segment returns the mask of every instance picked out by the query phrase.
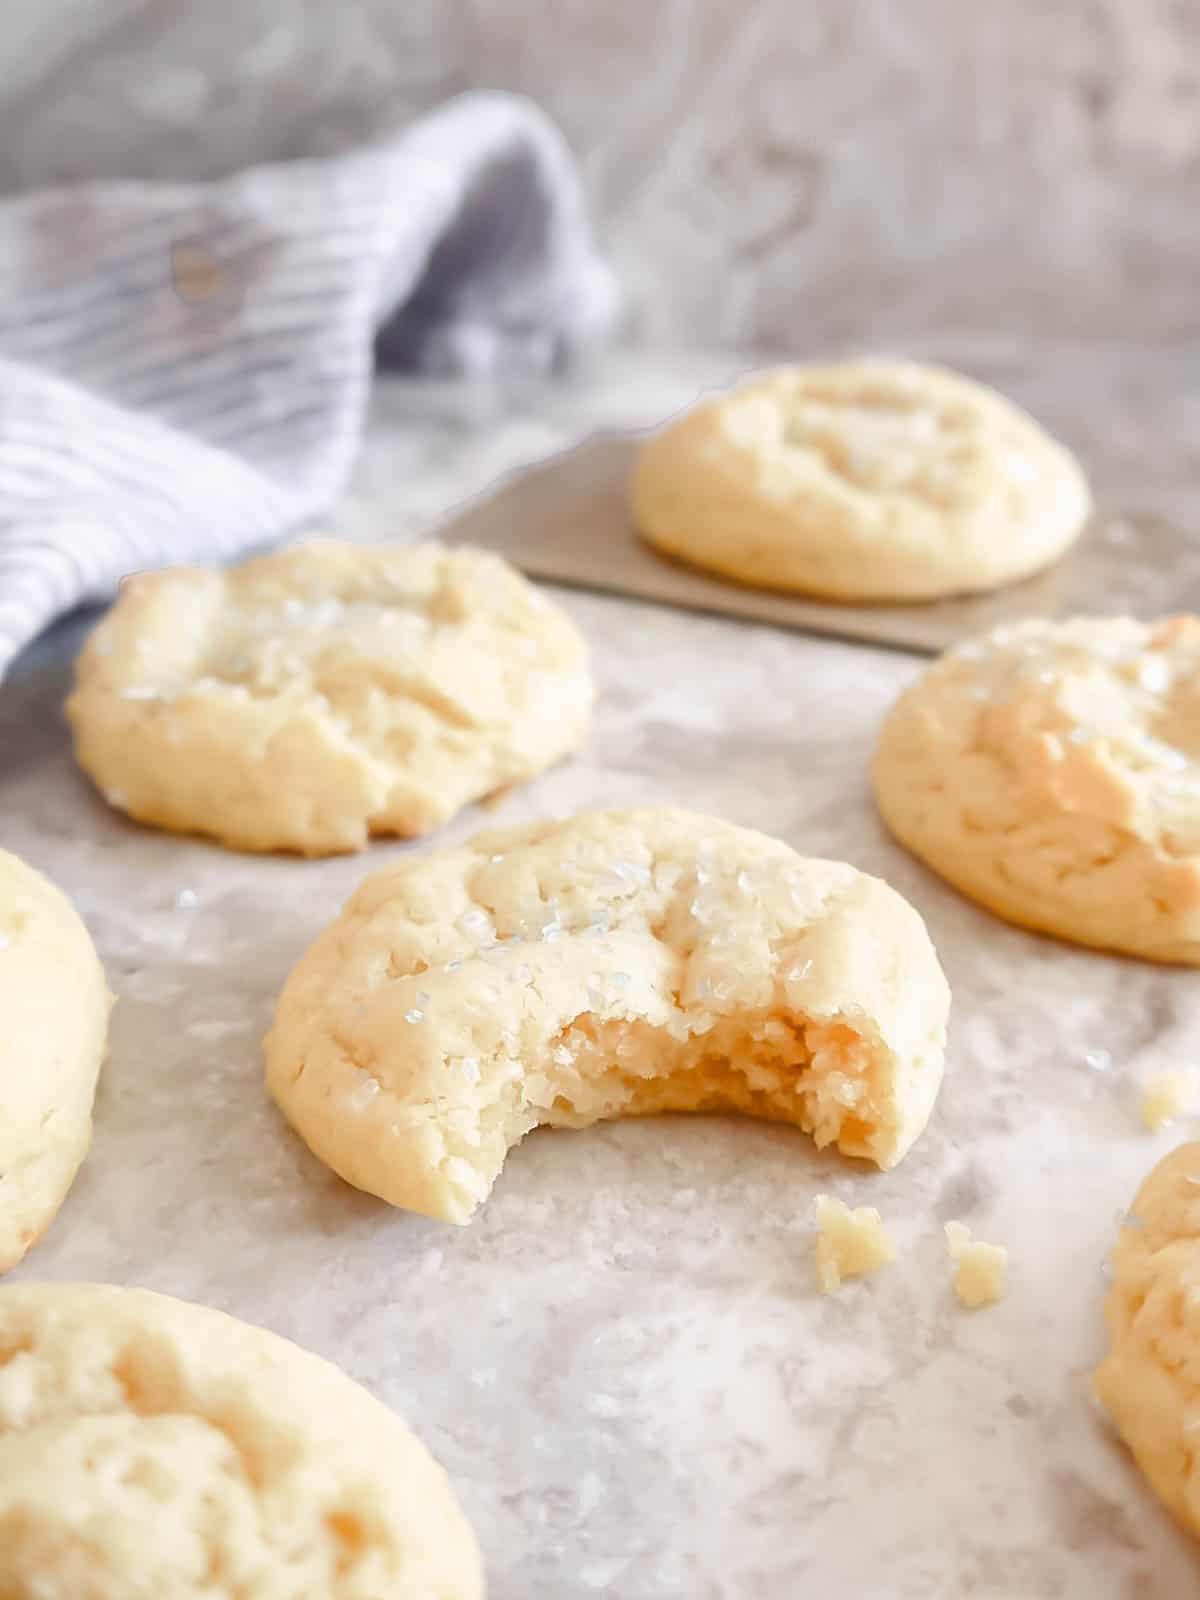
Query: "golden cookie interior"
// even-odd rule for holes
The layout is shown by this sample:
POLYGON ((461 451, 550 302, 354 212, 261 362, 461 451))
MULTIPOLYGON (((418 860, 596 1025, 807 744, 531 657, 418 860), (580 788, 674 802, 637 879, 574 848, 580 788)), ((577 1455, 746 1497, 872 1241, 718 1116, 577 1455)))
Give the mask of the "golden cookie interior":
POLYGON ((604 812, 482 835, 460 849, 407 860, 367 880, 288 978, 266 1046, 269 1091, 316 1154, 351 1182, 396 1204, 461 1223, 490 1192, 510 1148, 535 1126, 583 1127, 605 1118, 673 1111, 731 1110, 796 1124, 817 1142, 888 1168, 902 1157, 926 1123, 941 1077, 949 991, 918 914, 887 886, 843 864, 806 860, 775 839, 686 811, 604 812))

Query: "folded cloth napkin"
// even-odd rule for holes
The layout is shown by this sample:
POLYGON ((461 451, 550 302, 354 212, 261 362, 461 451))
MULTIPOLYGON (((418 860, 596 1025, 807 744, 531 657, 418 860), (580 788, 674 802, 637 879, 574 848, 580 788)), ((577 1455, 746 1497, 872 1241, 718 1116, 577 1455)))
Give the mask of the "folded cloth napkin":
POLYGON ((391 365, 441 373, 549 368, 603 336, 616 313, 614 285, 593 249, 575 167, 557 131, 532 104, 490 92, 458 98, 385 145, 336 159, 262 167, 211 185, 105 183, 35 193, 0 205, 0 677, 19 649, 53 619, 83 602, 104 599, 128 572, 184 562, 217 561, 288 535, 327 510, 343 486, 360 440, 375 346, 391 365))

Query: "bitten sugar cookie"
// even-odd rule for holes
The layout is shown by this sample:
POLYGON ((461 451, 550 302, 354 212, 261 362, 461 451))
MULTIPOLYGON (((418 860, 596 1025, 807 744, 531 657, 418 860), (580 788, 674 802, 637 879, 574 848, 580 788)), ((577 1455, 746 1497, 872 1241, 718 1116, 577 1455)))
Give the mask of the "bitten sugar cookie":
POLYGON ((481 1600, 484 1588, 477 1545, 444 1474, 401 1420, 338 1370, 280 1337, 204 1308, 148 1292, 91 1285, 41 1285, 0 1289, 0 1594, 62 1600, 124 1600, 133 1595, 189 1600, 325 1600, 481 1600))
POLYGON ((12 855, 0 850, 0 1272, 13 1266, 52 1221, 86 1154, 91 1140, 93 1099, 106 1041, 110 999, 101 965, 83 923, 64 895, 39 873, 12 855))
POLYGON ((784 368, 757 376, 732 392, 704 401, 642 446, 632 487, 634 520, 647 540, 678 558, 748 584, 850 601, 923 600, 1007 584, 1051 564, 1077 538, 1090 511, 1090 494, 1078 463, 1025 413, 994 391, 945 370, 900 362, 867 362, 841 365, 784 368))
POLYGON ((1156 1166, 1142 1186, 1113 1252, 1112 1286, 1106 1311, 1112 1348, 1095 1376, 1097 1391, 1149 1482, 1180 1522, 1193 1533, 1200 1534, 1200 1142, 1179 1147, 1156 1166))
POLYGON ((690 1110, 734 1110, 795 1124, 825 1144, 888 1167, 900 1160, 926 1123, 941 1077, 949 991, 918 913, 886 885, 842 864, 803 859, 777 840, 684 810, 587 813, 567 820, 480 835, 461 849, 405 860, 368 879, 288 978, 266 1046, 268 1088, 315 1154, 350 1182, 394 1204, 464 1223, 490 1191, 510 1148, 539 1123, 576 1128, 621 1115, 690 1110))
POLYGON ((372 834, 419 835, 438 827, 469 802, 537 773, 580 744, 593 695, 584 642, 569 619, 501 559, 485 552, 431 546, 366 548, 320 539, 225 571, 181 569, 131 579, 83 651, 68 707, 78 759, 113 804, 139 820, 170 829, 202 832, 245 850, 288 849, 314 855, 361 849, 372 834))
POLYGON ((964 893, 1013 922, 1081 943, 1167 962, 1200 965, 1200 620, 1181 618, 1149 625, 1127 619, 1026 622, 968 641, 937 661, 899 699, 884 723, 874 763, 874 781, 881 813, 897 838, 964 893))

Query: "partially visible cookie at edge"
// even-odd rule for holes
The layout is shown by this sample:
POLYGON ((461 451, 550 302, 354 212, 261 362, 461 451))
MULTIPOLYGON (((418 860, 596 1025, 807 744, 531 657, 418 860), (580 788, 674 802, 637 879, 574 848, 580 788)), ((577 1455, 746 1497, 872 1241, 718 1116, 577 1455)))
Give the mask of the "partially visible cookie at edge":
POLYGON ((887 885, 842 863, 804 859, 782 842, 711 817, 672 808, 593 813, 480 835, 461 847, 403 859, 367 879, 287 979, 266 1044, 268 1090, 312 1150, 346 1180, 399 1206, 462 1224, 487 1197, 511 1148, 538 1124, 578 1128, 612 1117, 689 1110, 730 1110, 794 1124, 825 1145, 888 1169, 903 1157, 928 1121, 942 1075, 949 990, 918 913, 887 885))
POLYGON ((729 392, 705 399, 641 446, 632 488, 634 522, 645 539, 673 556, 741 583, 850 602, 922 601, 1006 585, 1050 565, 1077 539, 1091 511, 1089 487, 1076 459, 1025 412, 994 390, 944 369, 899 361, 862 361, 835 365, 786 367, 758 374, 729 392))
POLYGON ((314 540, 227 570, 175 569, 131 578, 82 651, 68 708, 78 760, 114 807, 158 828, 207 834, 234 848, 320 855, 362 849, 372 835, 417 836, 442 826, 465 805, 535 775, 580 745, 594 697, 585 644, 568 616, 494 553, 432 545, 359 547, 335 540, 314 540))
POLYGON ((1179 1146, 1150 1172, 1122 1224, 1112 1256, 1112 1283, 1106 1310, 1111 1349, 1095 1375, 1096 1391, 1149 1482, 1175 1517, 1194 1535, 1200 1535, 1200 1142, 1179 1146))
POLYGON ((0 850, 0 1245, 0 1273, 15 1265, 53 1220, 91 1145, 93 1100, 105 1050, 111 1001, 101 964, 85 925, 64 894, 43 875, 12 854, 0 850))
POLYGON ((87 1284, 49 1284, 0 1287, 0 1594, 51 1600, 128 1600, 135 1595, 201 1600, 483 1600, 484 1586, 478 1547, 445 1474, 399 1417, 332 1365, 278 1336, 201 1306, 139 1290, 87 1284))
POLYGON ((1014 923, 1086 945, 1170 963, 1200 965, 1200 619, 1181 617, 1149 623, 1123 618, 1025 621, 964 642, 936 661, 902 694, 885 719, 874 759, 874 788, 884 820, 901 843, 969 897, 1014 923))

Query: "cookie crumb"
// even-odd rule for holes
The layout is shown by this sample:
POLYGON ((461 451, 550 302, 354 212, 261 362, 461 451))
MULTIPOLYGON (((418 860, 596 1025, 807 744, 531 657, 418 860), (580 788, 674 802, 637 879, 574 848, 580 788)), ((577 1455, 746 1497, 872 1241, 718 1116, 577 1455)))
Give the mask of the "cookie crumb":
POLYGON ((874 1207, 849 1208, 840 1199, 820 1194, 813 1202, 818 1230, 815 1248, 818 1280, 823 1294, 836 1292, 845 1278, 866 1276, 896 1258, 895 1244, 883 1225, 879 1211, 874 1207))
POLYGON ((1140 1115, 1144 1126, 1152 1132, 1159 1131, 1181 1116, 1189 1114, 1197 1110, 1197 1087, 1194 1073, 1174 1071, 1158 1075, 1145 1085, 1140 1106, 1140 1115))
POLYGON ((280 998, 267 1046, 270 1089, 300 1133, 338 1170, 352 1170, 359 1187, 395 1205, 465 1224, 490 1191, 510 1151, 538 1124, 577 1128, 662 1109, 737 1110, 797 1124, 815 1143, 890 1168, 924 1126, 941 1072, 947 985, 919 915, 891 889, 843 864, 806 861, 780 841, 690 812, 648 807, 628 812, 589 811, 561 824, 538 823, 484 834, 453 850, 409 856, 382 871, 300 961, 280 998), (686 911, 699 852, 722 853, 712 930, 700 939, 686 911), (823 981, 812 1012, 778 994, 778 973, 804 945, 814 952, 823 981), (356 1065, 380 1079, 384 1099, 365 1124, 344 1106, 356 1065), (743 864, 761 878, 760 894, 750 904, 733 887, 743 864), (546 945, 536 935, 554 911, 565 929, 561 942, 546 945), (614 928, 607 944, 584 936, 598 910, 614 928), (909 1030, 909 1007, 920 1007, 921 1029, 909 1030), (711 1005, 699 998, 703 980, 711 980, 711 1005), (881 969, 895 975, 882 989, 873 976, 881 969), (454 1156, 477 1172, 471 1187, 454 1156), (787 873, 799 878, 801 892, 794 898, 787 873))
POLYGON ((948 1252, 955 1264, 954 1289, 961 1303, 968 1308, 974 1309, 999 1301, 1005 1295, 1008 1252, 1004 1247, 973 1240, 969 1228, 959 1221, 945 1223, 945 1234, 948 1252))

